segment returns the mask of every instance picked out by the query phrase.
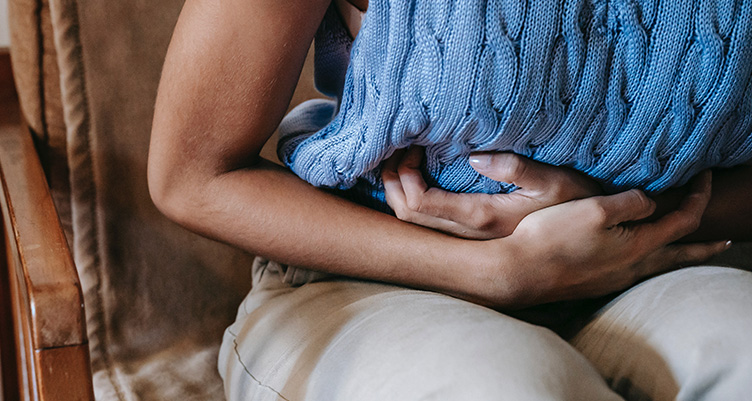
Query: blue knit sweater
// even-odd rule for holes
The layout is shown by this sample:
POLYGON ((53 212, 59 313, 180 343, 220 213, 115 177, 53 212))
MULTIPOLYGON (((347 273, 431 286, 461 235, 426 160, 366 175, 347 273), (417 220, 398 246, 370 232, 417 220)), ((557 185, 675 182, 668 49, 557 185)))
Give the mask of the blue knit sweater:
POLYGON ((638 187, 654 193, 684 183, 698 172, 711 166, 727 167, 752 159, 752 0, 413 0, 371 0, 364 24, 353 46, 340 103, 318 100, 300 106, 282 122, 279 157, 300 177, 318 186, 343 189, 353 188, 362 202, 384 202, 379 167, 396 149, 417 145, 426 146, 425 175, 430 184, 452 191, 498 193, 514 188, 476 174, 467 161, 471 151, 511 151, 549 164, 570 166, 593 177, 611 191, 638 187))

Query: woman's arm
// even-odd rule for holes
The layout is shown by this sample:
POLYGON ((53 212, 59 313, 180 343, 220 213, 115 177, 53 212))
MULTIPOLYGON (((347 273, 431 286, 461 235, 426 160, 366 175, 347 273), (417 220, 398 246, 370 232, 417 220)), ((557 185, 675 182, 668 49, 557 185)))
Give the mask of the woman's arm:
MULTIPOLYGON (((385 281, 438 291, 494 306, 516 306, 559 297, 588 297, 619 289, 642 276, 694 259, 701 259, 719 251, 722 245, 704 246, 687 245, 688 252, 680 255, 666 245, 669 239, 694 227, 705 206, 703 202, 691 202, 675 213, 678 218, 652 223, 650 237, 635 229, 620 242, 594 242, 561 263, 551 263, 551 255, 538 254, 545 249, 568 249, 548 239, 563 240, 548 233, 562 231, 561 223, 545 224, 531 216, 526 233, 536 233, 531 246, 521 246, 531 238, 520 236, 485 242, 458 239, 351 203, 314 188, 283 169, 260 159, 258 153, 283 116, 297 81, 308 48, 329 0, 236 0, 232 1, 190 0, 184 6, 166 59, 156 106, 149 160, 149 187, 156 206, 171 219, 196 232, 280 262, 343 275, 385 281), (579 287, 572 290, 572 282, 537 288, 534 278, 543 273, 574 276, 579 287), (650 255, 663 256, 659 263, 644 267, 650 255), (530 298, 529 291, 544 291, 544 295, 530 298), (602 258, 612 254, 618 263, 602 258), (581 264, 594 265, 582 272, 581 264), (602 266, 590 262, 606 260, 602 266), (628 251, 630 259, 619 256, 628 251)), ((575 243, 603 234, 605 221, 615 224, 645 214, 642 209, 626 215, 611 197, 601 197, 559 206, 556 211, 572 234, 564 240, 575 243), (606 220, 566 220, 587 211, 606 220)), ((644 195, 627 194, 645 207, 644 195)))
POLYGON ((259 158, 259 151, 274 131, 287 108, 311 41, 328 4, 328 0, 268 1, 264 0, 216 1, 189 0, 184 6, 166 58, 156 106, 149 160, 149 186, 155 204, 168 217, 196 232, 281 262, 339 274, 390 281, 448 292, 461 292, 464 285, 456 270, 466 258, 465 243, 425 228, 403 223, 391 217, 348 202, 314 188, 287 171, 259 158))

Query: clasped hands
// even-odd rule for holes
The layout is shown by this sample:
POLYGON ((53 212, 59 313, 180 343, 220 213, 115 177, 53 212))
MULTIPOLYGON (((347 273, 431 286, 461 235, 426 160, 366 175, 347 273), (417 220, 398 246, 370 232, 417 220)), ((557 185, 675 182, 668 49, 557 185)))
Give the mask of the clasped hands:
MULTIPOLYGON (((497 266, 485 269, 489 280, 498 280, 500 274, 506 274, 507 284, 517 289, 514 306, 597 296, 623 289, 645 277, 703 261, 728 248, 727 241, 685 244, 675 242, 696 230, 710 198, 711 186, 711 172, 700 174, 690 182, 688 191, 677 208, 648 220, 656 211, 656 202, 637 189, 604 196, 599 185, 585 175, 567 168, 551 166, 509 153, 479 153, 470 156, 470 164, 481 174, 494 180, 515 184, 520 189, 508 194, 476 194, 454 193, 427 186, 420 169, 424 152, 420 146, 397 152, 384 163, 382 174, 387 202, 399 219, 464 238, 475 240, 491 258, 497 252, 499 261, 506 260, 500 253, 513 251, 516 268, 511 275, 508 266, 497 266)), ((481 303, 504 305, 506 300, 495 298, 490 287, 488 295, 477 294, 481 303)))
POLYGON ((421 167, 424 151, 424 147, 412 147, 407 150, 399 150, 385 162, 382 173, 387 202, 399 219, 469 239, 489 239, 505 237, 511 234, 523 218, 536 211, 573 200, 586 198, 603 194, 601 188, 595 181, 574 170, 544 164, 510 153, 477 153, 470 156, 470 164, 481 174, 496 181, 515 184, 519 189, 507 194, 455 193, 428 186, 423 177, 421 167))

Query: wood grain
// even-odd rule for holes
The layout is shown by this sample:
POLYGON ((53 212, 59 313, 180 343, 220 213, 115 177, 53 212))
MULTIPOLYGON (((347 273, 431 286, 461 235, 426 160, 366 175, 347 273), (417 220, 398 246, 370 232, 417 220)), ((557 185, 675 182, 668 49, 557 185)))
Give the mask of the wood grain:
POLYGON ((32 332, 35 348, 47 348, 81 344, 85 339, 83 300, 77 274, 48 189, 44 175, 29 134, 20 127, 0 126, 0 173, 3 183, 2 205, 6 228, 12 229, 9 234, 10 248, 18 253, 9 255, 9 259, 15 258, 17 279, 27 289, 18 294, 30 305, 32 332))
POLYGON ((94 400, 82 293, 76 270, 61 227, 30 133, 20 121, 17 104, 14 100, 14 92, 3 88, 2 56, 0 59, 0 189, 0 203, 3 229, 0 297, 1 341, 2 351, 0 355, 3 371, 3 392, 5 400, 94 400))
POLYGON ((36 366, 39 379, 39 394, 41 400, 70 401, 94 400, 93 389, 91 385, 91 373, 89 361, 89 351, 87 345, 79 345, 35 351, 36 366))

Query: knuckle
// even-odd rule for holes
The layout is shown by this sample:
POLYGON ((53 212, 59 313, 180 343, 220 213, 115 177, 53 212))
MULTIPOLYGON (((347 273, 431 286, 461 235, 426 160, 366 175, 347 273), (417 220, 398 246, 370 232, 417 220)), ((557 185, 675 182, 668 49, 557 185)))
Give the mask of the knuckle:
POLYGON ((610 212, 603 203, 597 200, 593 199, 586 200, 588 209, 588 215, 592 223, 600 225, 606 223, 610 221, 610 212))
POLYGON ((408 222, 414 222, 415 212, 409 208, 406 204, 399 204, 401 205, 396 205, 392 208, 394 212, 396 217, 400 220, 408 222))
POLYGON ((399 219, 405 221, 406 221, 407 214, 404 207, 401 207, 397 206, 392 208, 395 213, 395 216, 399 219))
POLYGON ((398 175, 397 174, 394 170, 386 168, 385 168, 381 170, 382 180, 387 181, 395 181, 399 179, 398 175))
POLYGON ((692 255, 688 252, 686 248, 678 248, 674 253, 674 263, 677 264, 685 264, 693 260, 692 255))
POLYGON ((631 199, 631 202, 640 210, 648 210, 653 207, 653 203, 642 190, 633 189, 627 192, 627 193, 631 199))
POLYGON ((404 163, 402 162, 397 165, 396 170, 399 175, 403 175, 409 173, 410 169, 410 167, 404 163))
POLYGON ((433 215, 434 214, 429 204, 431 202, 425 198, 427 197, 432 198, 437 198, 441 199, 442 193, 435 190, 435 188, 431 188, 426 192, 419 193, 412 197, 409 203, 410 209, 416 213, 433 215))
POLYGON ((635 203, 641 207, 644 208, 648 207, 650 202, 649 200, 643 191, 633 189, 629 191, 630 195, 634 200, 635 203))
POLYGON ((422 200, 411 196, 411 197, 407 197, 406 202, 405 208, 407 212, 416 212, 420 214, 422 206, 422 200))
POLYGON ((495 160, 501 161, 499 169, 501 174, 506 177, 510 182, 518 181, 525 175, 528 169, 528 165, 525 160, 518 156, 511 154, 494 155, 495 160))
POLYGON ((493 212, 492 208, 488 205, 484 205, 481 207, 479 207, 472 210, 469 215, 470 217, 468 224, 474 229, 478 231, 485 231, 493 228, 494 223, 495 219, 493 218, 491 213, 493 212))
POLYGON ((549 199, 552 204, 556 204, 568 201, 580 197, 579 194, 576 194, 573 186, 567 185, 563 182, 558 180, 554 180, 546 190, 549 195, 549 199))
POLYGON ((697 215, 687 214, 680 214, 681 221, 679 233, 682 235, 687 235, 692 233, 696 231, 700 226, 701 217, 697 215))
POLYGON ((679 262, 684 265, 688 265, 701 263, 709 259, 719 252, 719 248, 706 244, 695 244, 682 247, 680 251, 679 262))
POLYGON ((693 250, 688 247, 680 247, 673 250, 669 266, 672 268, 681 268, 690 266, 700 262, 706 258, 698 254, 693 250))
POLYGON ((411 212, 416 213, 423 213, 426 206, 426 201, 425 197, 429 195, 425 192, 411 190, 406 192, 406 203, 405 207, 411 212))
POLYGON ((696 231, 700 228, 701 220, 701 216, 702 215, 698 214, 697 215, 693 215, 689 217, 688 226, 689 233, 695 232, 696 231))

